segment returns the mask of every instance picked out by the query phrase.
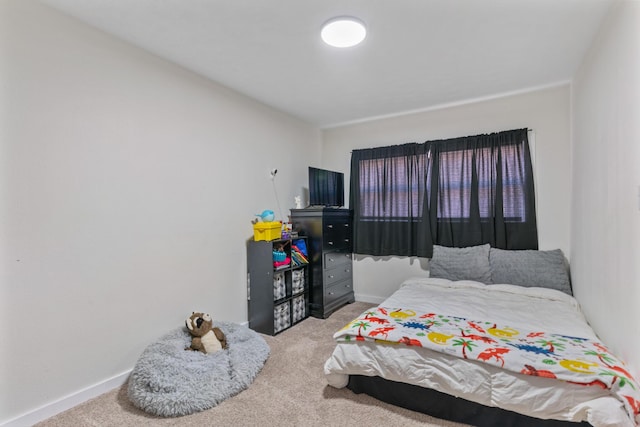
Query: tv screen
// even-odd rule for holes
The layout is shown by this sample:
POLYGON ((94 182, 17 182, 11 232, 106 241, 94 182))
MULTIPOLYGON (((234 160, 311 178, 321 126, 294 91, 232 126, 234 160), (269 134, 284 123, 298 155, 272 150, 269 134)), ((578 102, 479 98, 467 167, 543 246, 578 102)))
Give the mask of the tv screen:
POLYGON ((311 167, 309 167, 309 204, 312 206, 327 206, 342 207, 344 204, 344 174, 342 173, 311 167))

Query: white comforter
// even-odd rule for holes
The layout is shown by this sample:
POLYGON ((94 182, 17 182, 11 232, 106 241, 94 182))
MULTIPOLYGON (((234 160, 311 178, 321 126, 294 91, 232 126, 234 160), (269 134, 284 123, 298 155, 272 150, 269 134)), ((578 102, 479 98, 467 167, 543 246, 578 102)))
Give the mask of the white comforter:
MULTIPOLYGON (((587 387, 547 378, 524 375, 504 370, 485 363, 457 358, 423 348, 408 346, 380 346, 370 342, 338 343, 324 368, 329 385, 338 388, 346 387, 349 375, 377 376, 390 380, 426 387, 488 406, 498 407, 534 417, 573 421, 587 421, 596 427, 613 426, 619 427, 636 425, 628 416, 621 402, 600 387, 587 387)), ((405 281, 397 292, 379 305, 389 307, 406 307, 453 316, 484 320, 526 328, 588 338, 597 338, 586 322, 575 299, 558 291, 541 288, 526 288, 510 285, 487 285, 470 281, 452 282, 444 279, 420 278, 405 281)))

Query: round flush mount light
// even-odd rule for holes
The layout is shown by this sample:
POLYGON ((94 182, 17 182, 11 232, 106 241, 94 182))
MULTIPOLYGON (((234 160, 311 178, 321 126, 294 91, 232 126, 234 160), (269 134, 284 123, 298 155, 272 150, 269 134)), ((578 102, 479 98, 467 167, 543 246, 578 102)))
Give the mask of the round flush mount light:
POLYGON ((321 33, 321 37, 324 42, 331 46, 342 48, 351 47, 360 43, 366 38, 366 27, 362 21, 353 17, 338 17, 330 20, 324 24, 321 33))

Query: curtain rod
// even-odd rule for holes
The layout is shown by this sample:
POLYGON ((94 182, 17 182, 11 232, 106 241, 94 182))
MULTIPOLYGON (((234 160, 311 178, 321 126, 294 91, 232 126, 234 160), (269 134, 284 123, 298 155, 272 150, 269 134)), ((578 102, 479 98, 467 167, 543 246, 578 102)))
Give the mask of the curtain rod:
MULTIPOLYGON (((399 144, 397 145, 414 144, 420 144, 416 142, 410 142, 412 143, 407 143, 399 144)), ((534 132, 534 129, 530 128, 526 128, 527 132, 534 132)), ((353 153, 352 149, 351 151, 350 149, 350 153, 353 153)), ((493 132, 496 133, 500 133, 498 132, 493 132)), ((520 129, 522 129, 521 127, 520 129)))

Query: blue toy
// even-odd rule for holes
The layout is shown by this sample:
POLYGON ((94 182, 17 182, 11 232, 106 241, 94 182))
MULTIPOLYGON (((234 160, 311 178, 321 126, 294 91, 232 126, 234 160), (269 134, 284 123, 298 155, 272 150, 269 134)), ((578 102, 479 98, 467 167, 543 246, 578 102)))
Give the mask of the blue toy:
POLYGON ((271 210, 265 210, 260 214, 256 214, 256 216, 260 217, 261 221, 266 222, 270 222, 274 221, 275 215, 273 211, 271 210))

